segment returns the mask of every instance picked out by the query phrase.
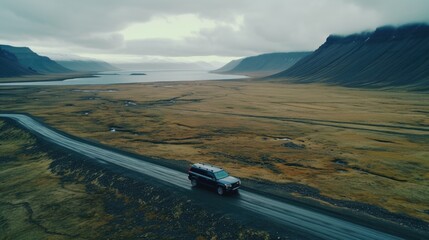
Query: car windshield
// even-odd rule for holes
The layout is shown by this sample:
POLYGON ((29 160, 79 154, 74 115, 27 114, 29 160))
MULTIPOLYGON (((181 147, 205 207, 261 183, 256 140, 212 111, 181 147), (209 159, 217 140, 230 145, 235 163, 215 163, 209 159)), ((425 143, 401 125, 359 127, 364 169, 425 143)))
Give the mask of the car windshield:
POLYGON ((225 178, 229 176, 227 172, 223 170, 219 171, 214 173, 214 174, 216 178, 216 179, 220 179, 225 178))

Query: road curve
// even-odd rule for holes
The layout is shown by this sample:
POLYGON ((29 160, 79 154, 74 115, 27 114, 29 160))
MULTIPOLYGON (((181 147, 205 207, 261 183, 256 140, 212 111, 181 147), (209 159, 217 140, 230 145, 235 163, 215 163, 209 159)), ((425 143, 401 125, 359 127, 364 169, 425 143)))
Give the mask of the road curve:
MULTIPOLYGON (((326 239, 346 239, 350 240, 355 239, 401 239, 401 238, 363 226, 307 209, 259 195, 242 189, 239 196, 233 201, 229 201, 225 200, 225 202, 270 219, 278 224, 297 229, 301 232, 317 238, 326 239)), ((27 115, 19 114, 0 114, 0 118, 9 118, 14 120, 29 130, 38 134, 45 139, 53 143, 73 151, 102 162, 106 162, 149 176, 176 186, 180 188, 191 190, 190 184, 186 173, 178 171, 151 163, 106 149, 73 139, 47 127, 27 115)))

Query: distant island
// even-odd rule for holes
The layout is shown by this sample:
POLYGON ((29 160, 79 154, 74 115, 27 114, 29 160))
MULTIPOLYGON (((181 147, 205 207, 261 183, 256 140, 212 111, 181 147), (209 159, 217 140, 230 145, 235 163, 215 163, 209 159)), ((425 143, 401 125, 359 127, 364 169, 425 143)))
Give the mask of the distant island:
POLYGON ((132 73, 129 75, 147 75, 144 73, 132 73))

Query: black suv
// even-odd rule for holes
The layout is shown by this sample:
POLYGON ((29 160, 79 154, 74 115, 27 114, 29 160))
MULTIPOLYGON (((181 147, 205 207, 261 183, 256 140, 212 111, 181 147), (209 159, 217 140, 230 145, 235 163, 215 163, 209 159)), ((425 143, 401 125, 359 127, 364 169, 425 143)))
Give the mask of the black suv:
POLYGON ((188 178, 191 182, 192 187, 195 187, 200 184, 214 188, 216 188, 219 195, 223 195, 226 192, 233 192, 237 191, 241 184, 240 179, 230 176, 226 171, 221 168, 206 164, 196 163, 191 166, 188 172, 189 174, 188 178))

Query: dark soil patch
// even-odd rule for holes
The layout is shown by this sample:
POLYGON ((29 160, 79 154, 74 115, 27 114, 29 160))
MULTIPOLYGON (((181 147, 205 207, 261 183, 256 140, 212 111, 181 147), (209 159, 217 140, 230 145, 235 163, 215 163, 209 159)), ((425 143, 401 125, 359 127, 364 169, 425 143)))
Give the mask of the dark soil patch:
POLYGON ((395 142, 387 140, 377 139, 370 139, 372 140, 383 143, 395 143, 395 142))
POLYGON ((186 95, 183 96, 175 97, 174 98, 164 99, 152 101, 148 101, 141 104, 140 105, 140 106, 145 108, 162 107, 175 105, 180 104, 195 103, 200 102, 204 99, 183 99, 181 98, 188 96, 186 95))
POLYGON ((299 145, 292 142, 287 142, 283 144, 282 145, 282 146, 292 149, 300 150, 305 148, 305 145, 299 145))
POLYGON ((402 182, 407 182, 407 180, 401 179, 400 179, 393 177, 378 173, 373 172, 369 170, 354 166, 350 168, 352 168, 352 169, 365 173, 373 175, 380 177, 386 178, 392 180, 402 182))
POLYGON ((134 142, 143 142, 155 144, 161 144, 178 145, 196 145, 203 144, 203 142, 199 141, 189 141, 171 140, 166 140, 168 141, 160 140, 155 140, 139 139, 135 139, 131 141, 134 142))
POLYGON ((344 165, 342 166, 347 166, 348 164, 349 163, 345 160, 339 158, 335 158, 332 162, 334 162, 335 164, 344 165))

